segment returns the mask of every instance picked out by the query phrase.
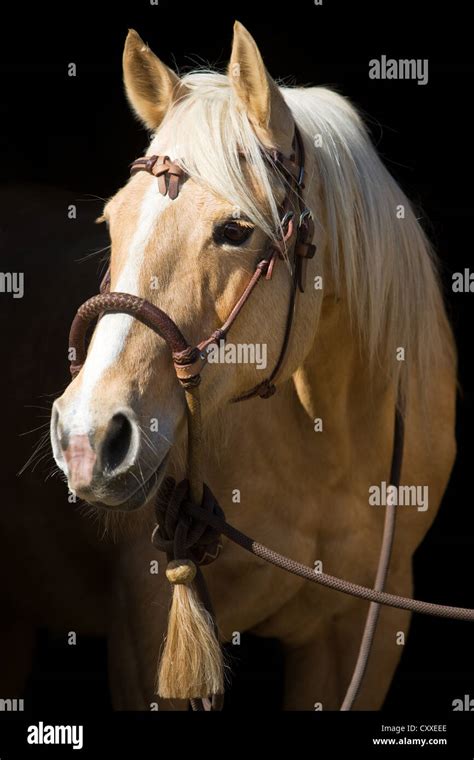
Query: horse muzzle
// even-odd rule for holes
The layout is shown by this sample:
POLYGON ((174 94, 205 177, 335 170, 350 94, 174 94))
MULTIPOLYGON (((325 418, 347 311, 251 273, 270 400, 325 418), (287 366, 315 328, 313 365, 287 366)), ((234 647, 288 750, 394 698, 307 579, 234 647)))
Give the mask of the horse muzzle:
POLYGON ((93 506, 128 511, 139 508, 153 497, 165 474, 170 450, 154 449, 139 424, 133 411, 128 408, 122 408, 107 414, 98 422, 91 421, 90 425, 83 428, 69 422, 68 409, 62 414, 61 399, 54 404, 51 425, 51 439, 55 460, 67 478, 70 491, 93 506))

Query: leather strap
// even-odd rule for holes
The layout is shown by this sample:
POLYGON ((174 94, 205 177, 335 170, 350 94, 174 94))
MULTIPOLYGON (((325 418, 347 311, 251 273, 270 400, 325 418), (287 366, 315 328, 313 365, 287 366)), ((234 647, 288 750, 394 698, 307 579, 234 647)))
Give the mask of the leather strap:
POLYGON ((130 171, 132 175, 142 170, 146 171, 157 177, 159 192, 163 195, 169 194, 170 199, 174 200, 178 197, 180 186, 180 181, 186 177, 186 174, 181 166, 176 161, 171 161, 169 157, 165 155, 161 156, 151 155, 153 156, 136 159, 131 165, 130 171))
POLYGON ((313 244, 314 224, 310 210, 305 206, 302 194, 304 187, 305 152, 302 138, 297 126, 295 125, 294 145, 297 152, 289 159, 276 152, 271 153, 271 159, 276 163, 280 164, 288 176, 290 183, 290 191, 284 199, 283 206, 285 213, 282 220, 282 227, 286 226, 284 242, 291 240, 294 234, 294 212, 291 208, 291 195, 294 195, 299 216, 293 248, 291 286, 283 338, 280 352, 275 365, 269 377, 255 387, 234 399, 234 402, 246 400, 258 396, 265 399, 271 397, 276 391, 275 381, 283 366, 289 344, 296 305, 297 291, 304 292, 307 260, 314 257, 317 247, 313 244), (294 160, 298 155, 299 163, 294 160))

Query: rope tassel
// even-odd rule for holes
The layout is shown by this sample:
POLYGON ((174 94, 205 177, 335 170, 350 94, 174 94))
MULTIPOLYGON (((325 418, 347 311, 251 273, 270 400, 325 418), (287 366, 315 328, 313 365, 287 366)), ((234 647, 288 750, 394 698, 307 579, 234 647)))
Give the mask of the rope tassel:
POLYGON ((173 594, 168 623, 168 630, 159 666, 157 682, 157 692, 160 697, 179 699, 204 698, 214 694, 222 694, 224 690, 223 661, 221 649, 216 636, 213 619, 200 600, 193 583, 197 572, 196 565, 190 559, 170 561, 166 571, 167 578, 173 586, 173 594))
POLYGON ((203 699, 224 693, 224 665, 212 606, 200 565, 208 564, 217 558, 221 549, 220 534, 201 520, 193 520, 186 514, 185 505, 189 502, 199 505, 203 515, 209 513, 224 517, 223 512, 207 485, 203 483, 201 467, 201 424, 199 387, 191 385, 186 391, 188 418, 188 461, 189 479, 178 484, 171 478, 165 478, 155 504, 157 524, 152 536, 154 546, 167 554, 169 560, 166 575, 173 588, 172 600, 168 621, 168 630, 158 669, 156 689, 159 697, 173 699, 203 699))

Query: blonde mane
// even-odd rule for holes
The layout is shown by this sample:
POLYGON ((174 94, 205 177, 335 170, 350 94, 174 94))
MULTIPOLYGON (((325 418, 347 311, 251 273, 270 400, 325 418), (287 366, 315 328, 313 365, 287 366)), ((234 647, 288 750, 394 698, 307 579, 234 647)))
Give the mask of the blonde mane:
MULTIPOLYGON (((324 227, 330 264, 338 294, 347 300, 351 323, 365 348, 371 368, 386 372, 391 379, 398 376, 401 364, 410 369, 400 376, 414 375, 423 382, 440 356, 451 362, 455 360, 437 274, 436 258, 407 198, 382 163, 355 108, 342 96, 324 88, 281 88, 282 95, 289 106, 301 131, 314 146, 315 168, 320 183, 324 218, 318 218, 316 209, 312 209, 317 223, 324 227), (395 360, 398 347, 405 350, 405 363, 395 360)), ((196 71, 182 77, 188 94, 173 106, 153 139, 152 152, 170 151, 172 157, 179 157, 189 175, 204 183, 218 195, 226 199, 269 235, 274 236, 279 224, 274 167, 262 156, 261 146, 244 110, 238 108, 227 76, 207 71, 196 71), (254 177, 266 200, 265 205, 251 189, 241 161, 242 149, 254 177)), ((312 178, 307 176, 307 188, 312 178)))

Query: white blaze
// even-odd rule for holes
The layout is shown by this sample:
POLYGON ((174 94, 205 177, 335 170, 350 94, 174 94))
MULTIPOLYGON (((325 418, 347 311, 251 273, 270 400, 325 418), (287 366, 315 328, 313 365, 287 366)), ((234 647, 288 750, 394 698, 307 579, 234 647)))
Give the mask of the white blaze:
MULTIPOLYGON (((126 344, 127 337, 134 321, 134 317, 124 314, 106 314, 100 320, 95 330, 94 339, 88 354, 82 373, 82 380, 79 392, 75 401, 69 428, 71 434, 87 433, 91 428, 91 403, 94 393, 104 374, 118 359, 126 344)), ((171 201, 158 192, 156 181, 152 181, 143 198, 136 230, 126 255, 126 261, 115 286, 116 291, 139 295, 138 290, 140 274, 148 242, 154 230, 158 216, 171 201)))

